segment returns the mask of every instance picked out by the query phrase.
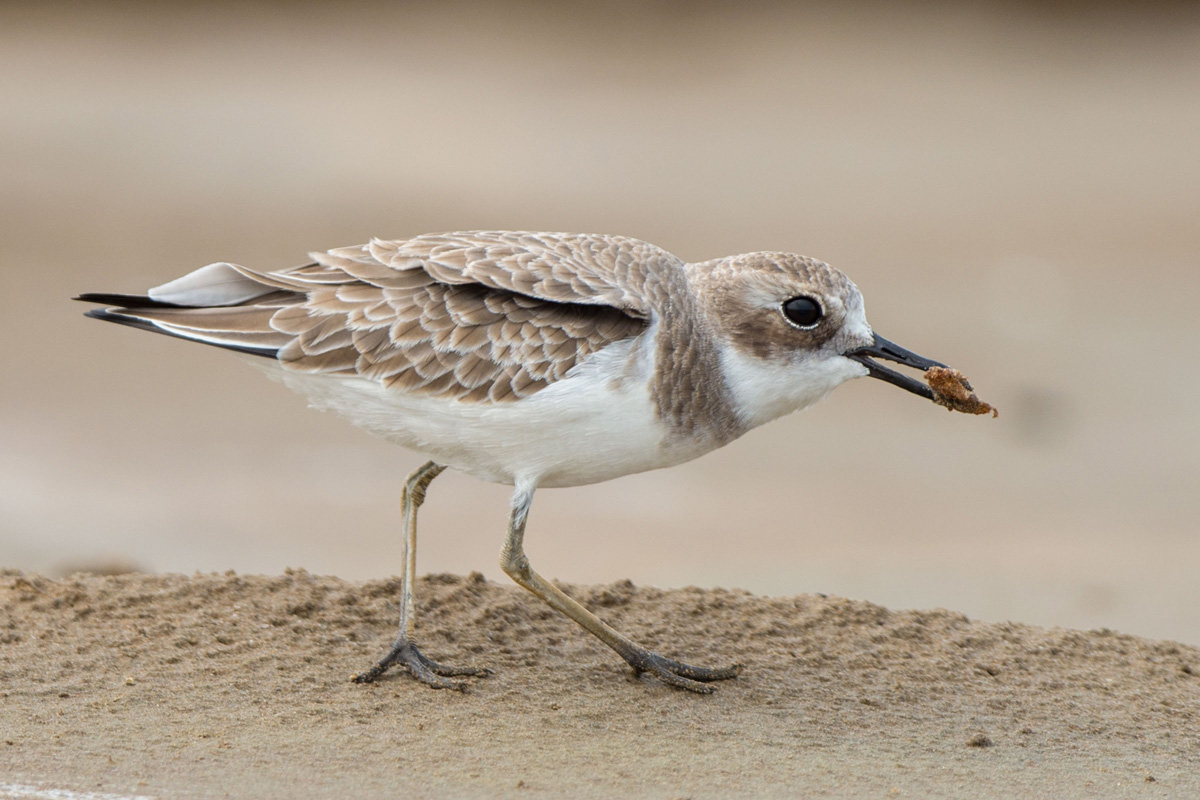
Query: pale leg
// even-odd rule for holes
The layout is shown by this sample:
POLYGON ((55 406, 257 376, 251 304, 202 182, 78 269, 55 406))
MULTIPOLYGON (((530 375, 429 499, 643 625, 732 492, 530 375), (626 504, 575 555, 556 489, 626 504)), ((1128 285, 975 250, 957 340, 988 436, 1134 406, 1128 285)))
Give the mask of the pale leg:
POLYGON ((355 677, 357 683, 371 683, 396 663, 401 663, 418 679, 435 688, 450 688, 462 690, 466 685, 446 678, 457 676, 482 676, 491 674, 491 670, 469 667, 449 667, 430 660, 419 651, 415 644, 415 615, 413 595, 416 567, 417 512, 424 499, 427 486, 446 468, 431 461, 420 467, 407 478, 402 497, 402 516, 405 529, 405 553, 401 587, 401 604, 398 635, 389 653, 368 671, 355 677))
POLYGON ((518 490, 514 496, 512 513, 501 557, 501 568, 517 583, 539 597, 554 609, 569 617, 618 653, 638 673, 649 672, 669 685, 701 693, 711 693, 715 689, 706 683, 733 678, 740 672, 740 665, 718 668, 696 667, 660 656, 632 642, 602 621, 580 604, 535 572, 523 550, 523 536, 532 497, 532 492, 518 490))

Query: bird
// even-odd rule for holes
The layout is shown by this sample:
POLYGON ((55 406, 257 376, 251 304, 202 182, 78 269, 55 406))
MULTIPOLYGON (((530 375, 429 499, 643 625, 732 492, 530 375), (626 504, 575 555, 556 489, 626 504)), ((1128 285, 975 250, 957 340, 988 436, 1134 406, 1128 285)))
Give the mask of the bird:
POLYGON ((466 231, 431 234, 309 253, 307 264, 273 271, 258 271, 227 262, 209 264, 138 295, 88 292, 74 299, 101 305, 86 316, 235 351, 320 408, 429 459, 406 478, 401 494, 404 547, 398 634, 384 657, 353 680, 369 684, 397 665, 432 688, 466 690, 465 678, 491 675, 486 667, 446 665, 427 657, 417 645, 414 595, 418 513, 431 482, 447 468, 513 488, 500 563, 507 576, 611 647, 638 675, 650 675, 669 686, 704 694, 741 673, 741 665, 700 667, 660 655, 628 639, 533 569, 523 539, 535 490, 579 486, 684 463, 724 446, 756 427, 816 403, 847 380, 870 376, 930 400, 940 399, 928 385, 880 363, 884 360, 919 371, 945 368, 876 334, 866 320, 862 293, 844 273, 820 260, 787 252, 755 252, 690 263, 646 241, 615 235, 510 231, 466 231))

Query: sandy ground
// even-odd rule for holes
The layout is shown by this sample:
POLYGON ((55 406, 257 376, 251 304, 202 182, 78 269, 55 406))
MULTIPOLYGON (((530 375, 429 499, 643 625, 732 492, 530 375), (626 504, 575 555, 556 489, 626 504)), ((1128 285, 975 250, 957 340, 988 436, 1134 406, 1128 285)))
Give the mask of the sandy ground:
POLYGON ((711 696, 692 695, 634 676, 611 652, 521 590, 472 576, 431 575, 418 582, 419 632, 428 653, 445 661, 490 665, 494 676, 473 680, 466 694, 429 689, 400 673, 363 687, 348 678, 372 662, 390 639, 398 580, 356 583, 294 571, 282 576, 172 575, 73 576, 59 581, 9 570, 0 577, 0 775, 19 785, 179 798, 248 797, 863 797, 1186 798, 1200 795, 1200 649, 1102 631, 1086 632, 978 622, 949 611, 895 612, 868 603, 814 595, 770 599, 739 591, 641 588, 626 582, 594 587, 564 586, 621 631, 663 653, 701 663, 742 662, 746 670, 711 696))

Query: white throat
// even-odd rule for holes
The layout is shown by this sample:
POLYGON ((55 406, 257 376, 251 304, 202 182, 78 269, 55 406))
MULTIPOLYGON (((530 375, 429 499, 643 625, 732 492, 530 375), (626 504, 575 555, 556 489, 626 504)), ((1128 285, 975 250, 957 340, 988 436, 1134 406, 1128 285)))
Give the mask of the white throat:
POLYGON ((748 355, 725 343, 721 349, 722 370, 739 417, 748 427, 756 427, 793 412, 807 407, 823 399, 835 388, 848 380, 866 375, 867 371, 863 365, 844 356, 812 354, 789 363, 768 361, 748 355))

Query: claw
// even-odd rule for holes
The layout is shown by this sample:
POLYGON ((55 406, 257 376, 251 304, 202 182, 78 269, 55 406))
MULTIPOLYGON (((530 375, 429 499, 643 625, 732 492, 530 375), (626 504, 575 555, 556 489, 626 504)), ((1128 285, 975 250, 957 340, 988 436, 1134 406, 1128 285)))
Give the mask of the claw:
POLYGON ((712 694, 716 688, 707 684, 711 682, 735 678, 740 673, 742 666, 737 664, 719 668, 700 667, 691 665, 661 656, 648 650, 638 650, 624 657, 638 674, 647 673, 652 674, 665 684, 702 694, 712 694))
POLYGON ((440 689, 453 689, 464 693, 468 685, 464 682, 448 680, 449 677, 466 676, 486 677, 494 673, 488 668, 464 667, 455 667, 443 665, 424 656, 413 643, 398 639, 388 654, 369 670, 356 676, 352 680, 356 683, 372 683, 391 667, 398 663, 403 664, 413 676, 430 687, 440 689))

